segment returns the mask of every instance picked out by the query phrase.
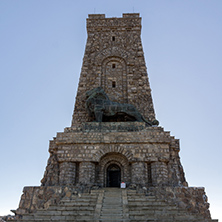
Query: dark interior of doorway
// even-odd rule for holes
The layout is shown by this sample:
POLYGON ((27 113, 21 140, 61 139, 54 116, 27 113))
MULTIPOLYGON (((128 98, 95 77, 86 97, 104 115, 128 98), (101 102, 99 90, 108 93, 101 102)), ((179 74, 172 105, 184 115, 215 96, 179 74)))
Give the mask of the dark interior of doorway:
POLYGON ((121 170, 119 166, 115 164, 111 164, 107 169, 107 187, 120 187, 121 177, 121 170))

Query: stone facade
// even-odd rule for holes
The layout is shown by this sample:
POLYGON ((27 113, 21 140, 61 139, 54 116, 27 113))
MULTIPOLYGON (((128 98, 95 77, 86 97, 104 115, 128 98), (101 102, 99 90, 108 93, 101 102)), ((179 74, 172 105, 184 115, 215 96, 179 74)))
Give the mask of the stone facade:
POLYGON ((102 187, 107 187, 107 167, 114 163, 120 167, 121 178, 127 185, 136 184, 143 186, 150 184, 153 185, 187 185, 178 154, 179 150, 179 141, 170 136, 169 132, 165 132, 161 127, 147 127, 145 123, 137 122, 104 122, 100 123, 92 122, 84 123, 82 128, 78 129, 72 128, 66 128, 64 133, 58 133, 54 141, 51 141, 49 150, 51 154, 45 175, 42 181, 42 185, 46 186, 55 185, 75 185, 79 183, 89 185, 96 185, 102 187), (148 178, 148 165, 150 168, 150 182, 148 178), (55 155, 57 163, 52 162, 55 155), (57 181, 57 183, 52 184, 52 180, 57 181), (59 167, 59 173, 58 170, 57 164, 59 167))
POLYGON ((143 51, 141 40, 141 19, 137 13, 123 14, 123 18, 105 18, 105 15, 89 15, 87 22, 87 29, 88 35, 76 99, 71 127, 65 128, 64 132, 59 133, 50 143, 49 150, 50 155, 43 179, 41 179, 42 187, 26 187, 17 212, 18 216, 30 212, 34 212, 39 209, 45 209, 53 203, 58 203, 63 197, 83 192, 87 190, 108 187, 119 187, 121 182, 125 182, 128 189, 151 193, 155 196, 176 203, 180 206, 201 215, 205 221, 211 221, 206 196, 203 188, 192 188, 188 187, 179 155, 179 140, 172 136, 162 128, 157 126, 149 126, 146 122, 128 121, 116 121, 108 118, 102 122, 95 122, 95 117, 88 115, 86 107, 86 92, 97 87, 102 87, 112 101, 131 104, 137 108, 144 118, 150 121, 155 120, 155 116, 143 51))

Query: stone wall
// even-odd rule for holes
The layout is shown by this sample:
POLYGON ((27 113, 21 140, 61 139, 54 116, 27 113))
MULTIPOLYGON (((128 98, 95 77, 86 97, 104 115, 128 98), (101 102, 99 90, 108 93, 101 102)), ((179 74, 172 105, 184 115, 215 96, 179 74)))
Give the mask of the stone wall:
POLYGON ((174 203, 181 208, 185 209, 189 212, 195 213, 201 215, 205 218, 207 219, 211 219, 209 208, 208 198, 207 198, 204 187, 179 187, 165 186, 167 187, 149 188, 151 189, 147 191, 151 193, 158 198, 164 198, 170 203, 174 203))
MULTIPOLYGON (((202 216, 205 220, 203 221, 212 221, 209 210, 209 204, 207 201, 207 197, 203 187, 177 187, 165 186, 163 187, 149 187, 145 189, 145 187, 137 189, 135 193, 145 193, 147 197, 151 196, 151 197, 155 196, 157 200, 164 200, 170 204, 172 204, 177 207, 185 210, 189 213, 193 213, 197 215, 202 216)), ((79 187, 69 186, 50 186, 46 187, 25 187, 23 190, 23 194, 19 203, 19 207, 16 211, 16 218, 18 219, 22 215, 29 214, 41 209, 47 210, 50 205, 57 206, 62 198, 68 199, 77 196, 81 196, 81 193, 85 192, 89 193, 88 189, 83 190, 79 187)), ((128 189, 129 193, 136 190, 128 189)), ((158 207, 155 209, 158 210, 158 207)))
POLYGON ((106 186, 106 171, 108 166, 112 163, 117 164, 121 170, 121 180, 127 183, 127 185, 133 184, 150 185, 155 186, 171 184, 175 186, 179 185, 183 185, 187 186, 183 170, 179 157, 179 145, 178 140, 170 136, 169 132, 165 132, 162 127, 147 127, 145 123, 135 122, 108 122, 100 123, 93 122, 84 124, 79 129, 71 128, 66 129, 64 133, 58 133, 56 138, 51 142, 50 152, 51 156, 42 183, 43 186, 56 185, 74 185, 78 183, 92 185, 106 186), (52 175, 55 174, 54 181, 52 175), (148 172, 148 164, 150 167, 148 172))
POLYGON ((38 186, 34 187, 24 187, 23 192, 19 205, 19 207, 16 212, 17 215, 21 215, 36 211, 38 209, 46 209, 50 206, 49 205, 54 203, 54 204, 58 203, 65 194, 64 191, 64 187, 54 186, 41 187, 38 186))
POLYGON ((24 187, 23 192, 19 205, 19 207, 16 211, 17 219, 18 217, 19 219, 20 215, 28 214, 34 212, 35 212, 40 209, 44 209, 46 210, 52 205, 56 206, 60 202, 62 198, 69 198, 74 195, 75 196, 83 194, 81 193, 86 193, 90 192, 88 187, 78 186, 38 186, 30 187, 32 186, 29 187, 24 187))

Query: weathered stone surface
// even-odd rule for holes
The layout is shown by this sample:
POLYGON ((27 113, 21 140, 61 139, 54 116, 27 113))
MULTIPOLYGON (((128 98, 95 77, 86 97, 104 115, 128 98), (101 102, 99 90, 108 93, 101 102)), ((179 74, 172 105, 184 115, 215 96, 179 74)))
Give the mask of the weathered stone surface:
POLYGON ((105 16, 89 15, 87 22, 87 29, 88 35, 79 83, 76 99, 74 112, 72 126, 81 125, 79 124, 93 120, 88 115, 85 108, 86 96, 86 92, 100 86, 102 87, 112 101, 123 103, 128 103, 134 105, 143 116, 148 120, 153 121, 155 116, 151 94, 151 90, 149 85, 147 73, 140 34, 141 34, 141 19, 138 14, 134 13, 127 17, 124 13, 122 18, 105 18, 105 16))
POLYGON ((89 193, 87 190, 79 192, 78 187, 56 187, 55 186, 44 189, 40 187, 28 187, 23 191, 31 197, 29 200, 27 198, 25 205, 20 203, 21 210, 26 204, 30 207, 28 212, 22 213, 24 218, 18 218, 17 221, 70 221, 68 220, 77 221, 85 220, 92 221, 109 221, 110 217, 112 217, 112 221, 120 221, 124 220, 129 221, 147 221, 148 217, 152 221, 183 221, 210 222, 211 221, 209 210, 208 211, 209 205, 206 200, 205 195, 204 188, 196 188, 190 187, 186 188, 182 187, 171 187, 167 186, 163 187, 149 187, 145 189, 137 187, 137 190, 114 188, 92 190, 89 193), (49 204, 47 204, 48 198, 43 197, 46 195, 48 197, 51 195, 51 199, 55 199, 49 204), (47 194, 50 190, 50 195, 47 194))
POLYGON ((188 187, 179 155, 179 140, 172 136, 161 127, 154 125, 155 116, 140 36, 141 32, 141 19, 137 13, 123 14, 123 18, 105 18, 105 15, 88 15, 87 24, 88 38, 80 77, 72 123, 71 127, 65 128, 64 132, 60 132, 50 143, 49 148, 50 155, 43 179, 41 179, 42 187, 25 187, 16 213, 19 221, 94 221, 98 220, 107 222, 109 218, 108 206, 115 194, 106 193, 106 187, 119 187, 121 182, 126 183, 127 189, 117 198, 119 206, 112 221, 192 221, 207 222, 211 220, 206 194, 203 188, 188 187), (117 110, 117 118, 109 118, 105 121, 100 115, 108 116, 107 111, 111 113, 117 110), (109 97, 115 107, 103 107, 105 103, 101 98, 109 97), (96 104, 87 92, 94 92, 97 87, 96 104), (135 119, 121 118, 119 113, 130 115, 135 119), (90 118, 87 112, 87 108, 93 114, 90 118), (143 117, 150 122, 141 121, 143 117), (123 108, 120 104, 128 104, 123 108))
MULTIPOLYGON (((125 162, 124 166, 120 164, 121 172, 127 172, 122 174, 122 179, 129 185, 135 182, 145 185, 149 183, 147 169, 151 164, 151 178, 153 185, 162 184, 172 184, 177 185, 186 184, 183 171, 180 162, 178 154, 179 150, 179 144, 177 140, 170 136, 169 132, 164 132, 161 127, 147 127, 145 123, 133 122, 112 122, 100 123, 92 122, 83 124, 82 128, 78 130, 70 128, 63 133, 58 133, 53 142, 53 148, 49 150, 56 155, 57 163, 60 167, 59 178, 57 185, 62 184, 70 185, 71 180, 73 185, 80 183, 100 185, 101 187, 106 186, 106 182, 103 182, 106 177, 106 171, 104 176, 101 176, 108 166, 102 166, 102 160, 109 157, 110 161, 115 157, 119 159, 115 163, 121 160, 125 162), (144 178, 141 182, 138 178, 144 178), (138 167, 133 167, 136 163, 138 167), (86 164, 90 167, 85 167, 86 164), (134 175, 133 180, 131 175, 134 175)), ((47 177, 52 177, 49 175, 57 175, 57 171, 53 172, 54 168, 52 166, 51 171, 47 171, 42 181, 47 181, 47 177)))

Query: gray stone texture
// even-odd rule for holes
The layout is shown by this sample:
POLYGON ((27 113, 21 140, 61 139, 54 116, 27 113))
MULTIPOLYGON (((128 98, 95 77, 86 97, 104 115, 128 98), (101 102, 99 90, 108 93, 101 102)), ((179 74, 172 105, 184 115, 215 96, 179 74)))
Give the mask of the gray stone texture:
POLYGON ((185 178, 179 155, 180 148, 178 139, 176 139, 161 127, 149 126, 144 122, 132 121, 123 121, 95 122, 95 117, 89 115, 86 108, 86 92, 99 87, 103 89, 111 100, 115 102, 132 104, 147 120, 151 121, 155 120, 155 116, 141 40, 141 19, 137 13, 123 14, 123 18, 105 18, 105 15, 89 15, 87 22, 87 29, 88 35, 76 99, 71 127, 65 128, 64 132, 60 132, 50 143, 49 150, 50 155, 43 179, 41 187, 25 187, 17 212, 18 218, 23 215, 22 221, 49 221, 95 221, 103 218, 101 212, 106 210, 109 200, 104 200, 110 196, 104 188, 110 186, 110 166, 115 166, 119 171, 118 177, 121 182, 126 182, 127 188, 119 199, 121 206, 120 215, 115 215, 125 221, 152 221, 211 221, 208 203, 204 188, 189 187, 185 178))
POLYGON ((88 35, 79 82, 77 94, 75 102, 75 107, 73 117, 72 126, 93 120, 88 115, 85 108, 86 92, 100 86, 103 88, 111 100, 122 103, 128 103, 134 105, 145 118, 151 121, 155 120, 155 115, 153 105, 144 56, 141 39, 141 19, 138 14, 134 13, 135 14, 123 14, 123 18, 105 18, 105 15, 89 15, 87 22, 87 31, 88 35), (116 87, 112 87, 114 82, 115 82, 116 87))

